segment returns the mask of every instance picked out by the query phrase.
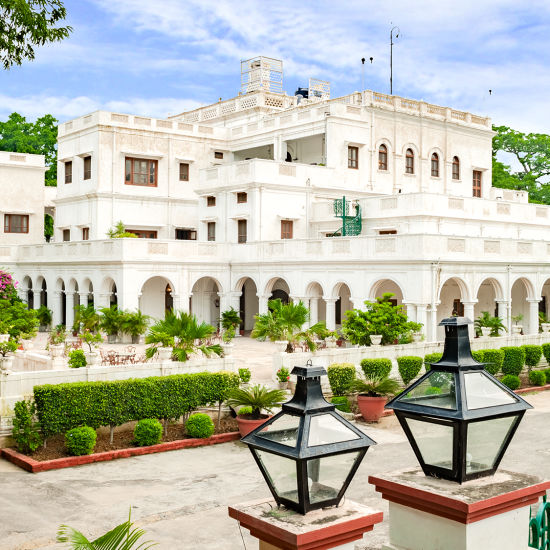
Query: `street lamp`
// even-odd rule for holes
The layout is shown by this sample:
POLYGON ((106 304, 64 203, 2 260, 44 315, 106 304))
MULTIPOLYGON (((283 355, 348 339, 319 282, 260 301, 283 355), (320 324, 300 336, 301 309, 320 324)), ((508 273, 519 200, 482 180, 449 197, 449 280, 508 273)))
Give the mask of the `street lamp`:
POLYGON ((277 504, 304 514, 312 510, 339 504, 369 447, 376 443, 335 411, 335 406, 324 399, 321 389, 321 376, 326 374, 326 369, 309 365, 305 367, 294 367, 291 373, 297 376, 297 385, 293 398, 282 406, 282 411, 243 438, 242 441, 248 445, 277 504))
POLYGON ((473 479, 494 474, 526 410, 532 407, 486 371, 483 364, 474 360, 471 354, 468 330, 469 319, 462 317, 443 319, 439 326, 445 326, 445 342, 443 356, 439 362, 433 364, 428 372, 387 404, 386 408, 393 409, 426 475, 445 479, 461 483, 473 479))

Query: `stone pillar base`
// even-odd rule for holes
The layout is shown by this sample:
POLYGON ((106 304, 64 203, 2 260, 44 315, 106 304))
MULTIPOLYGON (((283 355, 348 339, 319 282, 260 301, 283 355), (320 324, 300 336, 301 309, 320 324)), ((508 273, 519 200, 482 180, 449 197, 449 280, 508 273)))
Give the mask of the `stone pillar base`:
POLYGON ((381 550, 527 550, 527 541, 529 530, 529 506, 536 503, 550 486, 550 482, 544 482, 533 476, 505 471, 501 471, 491 477, 486 477, 460 484, 425 476, 420 469, 395 472, 378 476, 370 476, 369 480, 389 503, 389 543, 381 550))
POLYGON ((304 515, 299 514, 283 507, 278 508, 273 498, 256 501, 229 507, 229 515, 250 531, 251 535, 259 539, 259 550, 325 550, 334 548, 345 549, 353 549, 355 542, 362 538, 364 533, 372 530, 375 524, 382 521, 383 513, 346 499, 340 507, 314 511, 304 515))

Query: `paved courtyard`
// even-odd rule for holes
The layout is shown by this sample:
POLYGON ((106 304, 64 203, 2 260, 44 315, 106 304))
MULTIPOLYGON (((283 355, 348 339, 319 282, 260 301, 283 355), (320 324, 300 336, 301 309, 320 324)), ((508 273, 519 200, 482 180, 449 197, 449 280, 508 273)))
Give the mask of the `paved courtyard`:
MULTIPOLYGON (((236 522, 228 518, 226 506, 268 495, 268 491, 247 449, 240 442, 215 446, 177 451, 30 475, 0 459, 0 550, 60 549, 55 543, 55 533, 59 524, 65 523, 81 530, 93 537, 124 521, 131 505, 133 519, 146 530, 149 538, 160 543, 160 548, 173 550, 182 548, 239 550, 244 548, 243 541, 249 550, 256 547, 255 541, 243 530, 243 539, 236 522)), ((416 460, 395 419, 387 418, 377 427, 361 424, 365 431, 379 443, 368 452, 347 494, 351 498, 387 512, 386 504, 367 482, 368 475, 416 465, 416 460)), ((550 391, 526 397, 536 408, 528 412, 502 464, 503 468, 550 477, 550 391)), ((384 523, 367 536, 370 543, 382 543, 388 525, 384 523)))

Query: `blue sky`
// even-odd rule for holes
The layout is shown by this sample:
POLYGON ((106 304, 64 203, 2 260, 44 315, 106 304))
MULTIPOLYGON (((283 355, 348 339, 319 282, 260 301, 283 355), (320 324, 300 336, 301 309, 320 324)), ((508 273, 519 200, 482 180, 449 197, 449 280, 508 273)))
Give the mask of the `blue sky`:
POLYGON ((64 121, 100 108, 161 117, 237 95, 240 84, 240 60, 260 55, 282 58, 284 65, 284 89, 291 95, 311 77, 331 80, 332 97, 361 89, 361 57, 366 57, 365 88, 389 92, 389 33, 392 21, 402 32, 394 48, 394 94, 491 116, 495 123, 508 125, 526 131, 550 132, 550 1, 529 0, 522 5, 515 0, 408 1, 294 1, 265 2, 245 0, 67 0, 68 22, 74 29, 70 39, 37 50, 36 60, 0 73, 0 118, 15 110, 31 119, 49 112, 64 121))

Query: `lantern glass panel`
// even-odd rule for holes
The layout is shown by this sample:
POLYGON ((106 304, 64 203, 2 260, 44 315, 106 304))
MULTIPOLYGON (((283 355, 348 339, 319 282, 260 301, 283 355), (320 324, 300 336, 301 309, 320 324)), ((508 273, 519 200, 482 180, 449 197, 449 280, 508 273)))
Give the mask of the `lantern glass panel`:
POLYGON ((270 424, 256 436, 269 440, 291 447, 296 447, 298 435, 298 431, 300 424, 300 416, 285 414, 270 424))
POLYGON ((311 504, 334 499, 337 497, 351 471, 360 451, 307 460, 307 467, 309 498, 311 504))
POLYGON ((516 403, 517 401, 514 397, 499 387, 496 383, 486 376, 483 372, 478 371, 474 372, 464 373, 464 381, 465 387, 467 408, 471 410, 489 407, 516 403))
POLYGON ((453 442, 454 428, 452 424, 447 424, 435 423, 428 420, 420 420, 409 418, 405 418, 424 461, 427 464, 450 470, 453 470, 453 442))
POLYGON ((466 473, 468 474, 492 469, 498 457, 503 446, 508 439, 509 433, 513 427, 516 420, 517 416, 508 416, 475 422, 471 422, 468 426, 466 458, 466 473))
POLYGON ((311 417, 308 442, 309 447, 329 444, 360 439, 360 437, 348 427, 331 414, 320 414, 311 417))
POLYGON ((457 410, 456 397, 456 389, 455 373, 436 371, 432 371, 428 377, 417 386, 413 388, 400 398, 400 402, 413 404, 453 410, 457 410))
POLYGON ((263 468, 276 492, 280 497, 285 498, 291 501, 298 503, 297 477, 296 464, 294 460, 264 451, 256 449, 255 451, 259 459, 263 466, 263 468))

